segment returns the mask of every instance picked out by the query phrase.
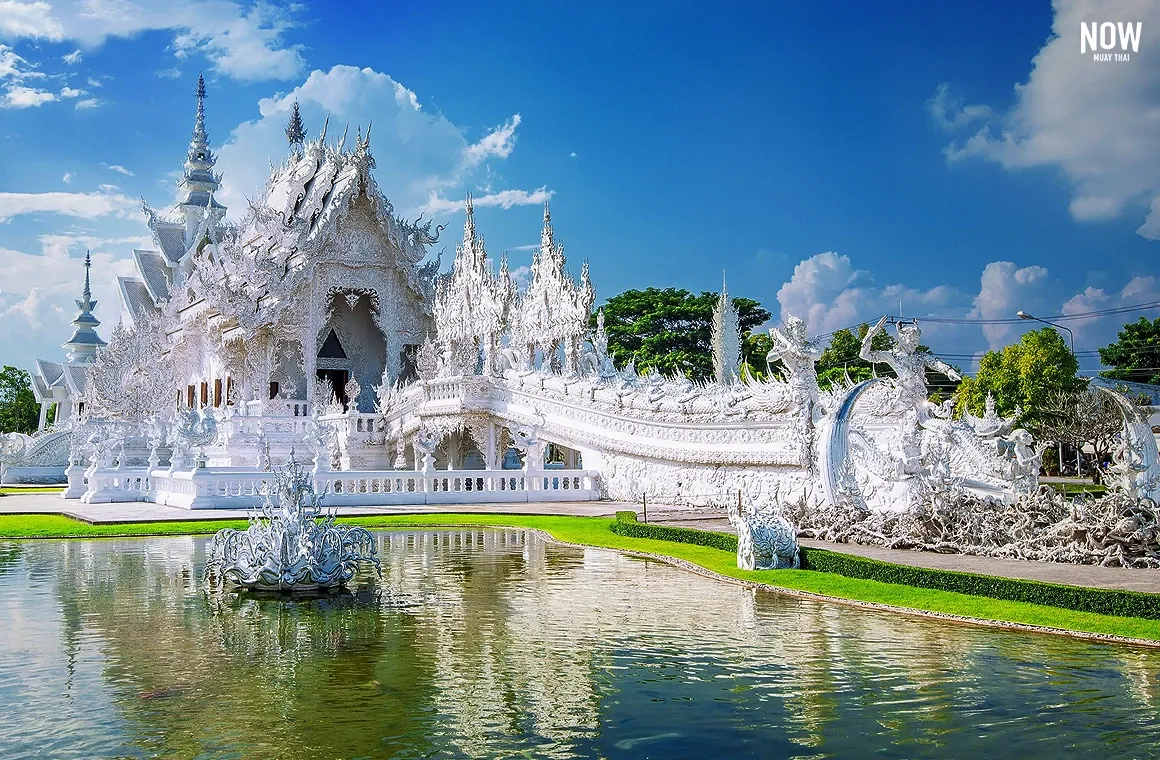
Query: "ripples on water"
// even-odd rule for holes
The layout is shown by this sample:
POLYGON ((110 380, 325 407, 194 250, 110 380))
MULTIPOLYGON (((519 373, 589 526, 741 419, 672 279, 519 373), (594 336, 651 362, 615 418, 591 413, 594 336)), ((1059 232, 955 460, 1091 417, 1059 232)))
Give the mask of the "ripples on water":
POLYGON ((365 577, 351 593, 295 601, 204 593, 200 584, 204 538, 0 542, 0 758, 93 758, 570 757, 971 757, 1150 756, 1159 745, 1160 652, 927 621, 746 591, 657 563, 600 551, 553 547, 520 532, 467 530, 381 533, 382 581, 365 577))

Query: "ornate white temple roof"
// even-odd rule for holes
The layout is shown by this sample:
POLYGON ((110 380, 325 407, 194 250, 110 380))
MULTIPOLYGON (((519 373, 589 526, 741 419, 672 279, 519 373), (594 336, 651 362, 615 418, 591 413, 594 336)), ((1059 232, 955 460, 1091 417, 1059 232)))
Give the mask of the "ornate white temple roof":
POLYGON ((136 265, 144 285, 153 301, 158 303, 167 299, 170 286, 172 282, 171 268, 167 266, 163 257, 155 251, 134 250, 133 254, 136 265))
POLYGON ((142 315, 157 316, 160 311, 143 280, 129 277, 118 277, 118 288, 120 292, 125 313, 131 323, 135 324, 142 315))

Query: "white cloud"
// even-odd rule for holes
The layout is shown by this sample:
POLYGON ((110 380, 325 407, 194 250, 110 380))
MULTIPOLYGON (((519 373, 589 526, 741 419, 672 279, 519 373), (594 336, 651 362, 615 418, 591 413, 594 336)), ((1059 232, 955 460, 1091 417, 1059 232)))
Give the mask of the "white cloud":
POLYGON ((58 99, 54 93, 45 90, 21 85, 9 86, 5 93, 0 98, 0 108, 11 108, 20 109, 36 107, 58 99))
POLYGON ((131 177, 136 176, 134 172, 121 165, 115 164, 110 164, 102 162, 102 166, 112 171, 131 177))
POLYGON ((1144 29, 1160 29, 1160 5, 1150 0, 1120 0, 1112 6, 1101 0, 1056 0, 1052 36, 1033 59, 1027 82, 1015 86, 1015 103, 1007 113, 994 116, 986 106, 965 106, 941 86, 932 99, 932 112, 944 127, 960 128, 985 119, 984 125, 962 143, 950 143, 945 152, 951 162, 977 157, 994 161, 1008 169, 1055 166, 1072 182, 1071 216, 1079 222, 1112 219, 1127 210, 1152 206, 1137 233, 1149 239, 1160 239, 1160 171, 1160 118, 1160 90, 1154 86, 1160 74, 1160 45, 1141 44, 1126 62, 1096 62, 1090 53, 1080 54, 1080 22, 1096 19, 1122 19, 1142 22, 1144 29), (934 112, 941 107, 942 118, 934 112))
POLYGON ((93 193, 72 193, 58 192, 36 193, 20 193, 0 192, 0 223, 21 215, 43 213, 52 213, 81 218, 93 218, 111 214, 127 212, 137 206, 138 202, 123 194, 105 192, 93 193))
POLYGON ((87 93, 83 90, 77 89, 66 86, 61 89, 59 96, 66 99, 75 98, 87 93))
POLYGON ((4 288, 0 295, 0 334, 4 335, 4 362, 31 368, 36 357, 60 361, 65 353, 58 347, 70 334, 70 322, 76 311, 74 300, 80 296, 84 279, 83 255, 85 247, 91 250, 93 263, 91 282, 94 297, 98 302, 96 316, 102 323, 97 332, 107 340, 120 315, 120 300, 116 290, 116 277, 132 275, 134 268, 128 243, 138 246, 148 241, 140 239, 104 239, 94 236, 71 237, 63 235, 42 240, 42 251, 37 254, 0 248, 0 261, 4 275, 4 288))
MULTIPOLYGON (((379 160, 375 174, 380 186, 389 193, 397 211, 411 217, 423 211, 455 211, 463 203, 444 199, 463 195, 479 174, 487 174, 494 163, 511 154, 519 119, 517 115, 473 145, 463 137, 466 130, 436 111, 425 110, 415 93, 385 74, 368 68, 339 65, 326 71, 314 70, 302 84, 285 93, 259 101, 260 118, 237 125, 220 150, 217 168, 224 173, 224 186, 218 198, 238 215, 246 208, 245 198, 260 191, 269 173, 268 160, 278 163, 288 154, 284 130, 293 103, 297 99, 310 139, 317 139, 326 115, 330 114, 328 141, 337 141, 345 128, 349 128, 348 144, 353 143, 357 130, 373 121, 372 150, 379 160)), ((542 187, 535 190, 499 190, 476 200, 476 205, 508 208, 525 203, 542 203, 552 192, 542 187)))
POLYGON ((18 0, 0 0, 0 38, 11 39, 29 38, 34 39, 45 39, 55 41, 62 39, 65 34, 60 21, 53 17, 51 5, 41 0, 33 2, 22 2, 18 0))
POLYGON ((93 77, 87 77, 86 81, 89 87, 94 88, 99 88, 103 86, 102 82, 97 79, 93 77))
POLYGON ((164 79, 178 79, 182 77, 182 72, 176 68, 172 67, 156 71, 156 77, 164 79))
POLYGON ((78 49, 70 53, 63 56, 61 60, 68 65, 75 65, 83 59, 82 50, 78 49))
POLYGON ((962 99, 952 94, 948 83, 939 83, 935 94, 926 103, 927 109, 935 122, 946 131, 954 131, 975 123, 989 119, 992 114, 991 109, 984 105, 965 105, 962 99))
POLYGON ((101 105, 101 101, 96 98, 88 98, 77 101, 75 108, 77 110, 83 110, 96 108, 101 105))
MULTIPOLYGON (((1066 315, 1134 306, 1160 300, 1160 282, 1156 276, 1135 276, 1120 289, 1109 292, 1103 288, 1088 287, 1065 302, 1059 312, 1066 315)), ((1068 326, 1073 330, 1077 342, 1080 346, 1099 347, 1114 341, 1117 332, 1124 323, 1135 319, 1140 315, 1129 312, 1096 319, 1068 322, 1068 326)))
POLYGON ((305 67, 300 45, 284 45, 283 35, 297 24, 298 5, 281 6, 265 2, 237 2, 225 0, 73 0, 50 7, 48 3, 0 0, 0 39, 74 40, 84 48, 101 46, 108 37, 130 37, 148 30, 173 32, 173 50, 179 59, 195 53, 208 58, 217 73, 244 81, 284 79, 298 75, 305 67))
POLYGON ((24 58, 17 54, 8 46, 0 44, 0 81, 8 79, 19 79, 26 74, 29 68, 29 64, 24 58))
POLYGON ((777 292, 783 322, 790 314, 806 319, 811 334, 821 334, 873 320, 886 313, 896 314, 901 301, 907 316, 919 316, 933 312, 940 313, 963 305, 967 297, 952 287, 943 285, 924 290, 900 284, 877 286, 869 272, 855 269, 849 257, 831 251, 814 255, 798 263, 791 277, 777 292))
MULTIPOLYGON (((1021 268, 1011 261, 990 262, 984 269, 980 279, 980 290, 973 300, 973 307, 966 316, 973 319, 1013 319, 1021 309, 1030 313, 1042 312, 1042 307, 1046 305, 1046 293, 1043 287, 1048 271, 1045 267, 1036 265, 1021 268)), ((990 349, 997 349, 1011 342, 1023 329, 1017 324, 984 324, 981 329, 990 349)))
POLYGON ((65 173, 62 178, 62 181, 66 184, 70 184, 73 177, 73 173, 65 173))
POLYGON ((515 286, 520 293, 525 292, 530 284, 532 275, 530 266, 524 265, 509 271, 509 279, 515 286))
POLYGON ((578 158, 579 154, 573 151, 569 155, 570 158, 578 158))
MULTIPOLYGON (((473 197, 473 206, 478 207, 498 206, 506 210, 516 206, 535 205, 541 205, 550 200, 555 193, 544 186, 530 192, 522 190, 506 190, 482 196, 473 197)), ((445 199, 432 194, 423 209, 430 213, 446 213, 459 211, 465 209, 465 199, 445 199)))
POLYGON ((464 160, 467 167, 472 168, 478 166, 490 157, 507 158, 514 148, 515 138, 515 131, 521 121, 521 116, 517 113, 510 118, 506 123, 494 129, 476 143, 469 146, 464 154, 464 160))

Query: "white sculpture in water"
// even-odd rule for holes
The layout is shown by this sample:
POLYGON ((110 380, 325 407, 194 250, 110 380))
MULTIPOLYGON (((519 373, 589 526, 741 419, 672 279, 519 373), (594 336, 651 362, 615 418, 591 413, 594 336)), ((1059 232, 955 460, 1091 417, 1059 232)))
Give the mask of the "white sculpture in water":
POLYGON ((285 468, 275 471, 275 484, 267 493, 259 513, 250 518, 250 526, 244 531, 223 528, 212 539, 207 550, 206 579, 210 582, 221 579, 248 589, 267 591, 316 591, 340 587, 352 579, 362 562, 369 563, 381 574, 374 538, 365 528, 336 524, 334 515, 323 515, 319 495, 314 491, 311 480, 292 454, 285 468))

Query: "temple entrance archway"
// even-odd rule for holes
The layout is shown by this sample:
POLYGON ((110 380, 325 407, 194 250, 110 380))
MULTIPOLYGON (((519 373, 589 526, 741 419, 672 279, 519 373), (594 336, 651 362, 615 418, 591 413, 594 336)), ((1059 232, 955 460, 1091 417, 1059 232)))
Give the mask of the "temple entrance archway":
POLYGON ((375 318, 377 303, 370 294, 356 291, 335 291, 329 294, 326 324, 317 335, 316 378, 330 382, 336 397, 350 411, 371 412, 374 406, 374 386, 380 383, 386 359, 386 343, 375 318), (350 398, 346 386, 352 378, 359 385, 358 398, 350 398))

